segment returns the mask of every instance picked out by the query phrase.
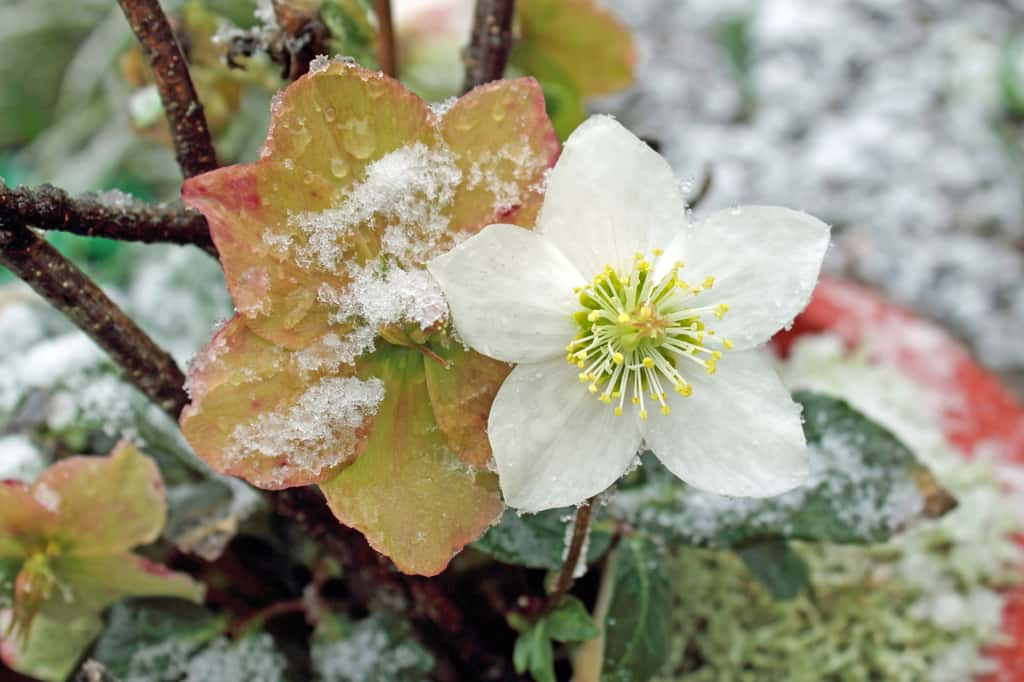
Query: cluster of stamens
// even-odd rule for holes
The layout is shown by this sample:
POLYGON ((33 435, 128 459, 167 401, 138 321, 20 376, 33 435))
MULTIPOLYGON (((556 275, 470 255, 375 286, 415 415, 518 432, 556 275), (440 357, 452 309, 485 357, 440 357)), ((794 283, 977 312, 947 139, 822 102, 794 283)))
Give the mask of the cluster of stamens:
MULTIPOLYGON (((646 395, 659 406, 662 413, 669 414, 666 385, 682 396, 689 396, 693 389, 679 369, 689 364, 712 375, 723 352, 733 346, 728 339, 719 338, 705 321, 713 316, 722 319, 729 309, 728 305, 692 306, 693 298, 714 286, 714 278, 709 276, 697 286, 689 284, 678 277, 685 264, 678 261, 667 275, 655 281, 651 263, 642 253, 636 253, 631 271, 625 275, 608 266, 587 285, 576 289, 582 308, 574 317, 581 331, 566 347, 567 361, 580 369, 579 378, 599 400, 614 407, 614 415, 621 416, 627 399, 635 406, 641 419, 647 419, 646 395)), ((655 259, 663 254, 654 250, 655 259)))

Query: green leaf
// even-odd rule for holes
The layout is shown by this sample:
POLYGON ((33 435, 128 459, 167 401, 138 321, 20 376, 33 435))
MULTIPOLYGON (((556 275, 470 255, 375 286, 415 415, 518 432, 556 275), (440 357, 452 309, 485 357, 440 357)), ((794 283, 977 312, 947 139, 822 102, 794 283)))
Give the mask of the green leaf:
POLYGON ((513 653, 513 661, 516 671, 521 674, 529 672, 536 682, 556 682, 554 667, 553 648, 547 629, 547 622, 544 618, 518 636, 513 653))
POLYGON ((635 481, 625 484, 611 504, 629 522, 674 543, 733 548, 766 539, 781 538, 842 543, 870 543, 883 541, 921 516, 938 517, 953 507, 956 501, 939 486, 931 474, 894 435, 838 398, 800 391, 793 398, 804 406, 804 429, 809 448, 811 479, 807 485, 784 495, 767 499, 729 498, 689 488, 648 456, 635 481))
POLYGON ((257 680, 261 682, 285 682, 286 658, 277 648, 273 638, 267 633, 257 633, 233 642, 225 638, 219 638, 190 660, 183 679, 201 681, 257 680))
POLYGON ((638 682, 652 678, 665 665, 670 651, 672 631, 672 592, 669 580, 670 571, 665 551, 647 537, 638 534, 624 537, 615 551, 611 566, 613 577, 611 602, 605 620, 605 648, 602 681, 638 682))
POLYGON ((350 57, 363 66, 374 68, 378 66, 375 44, 376 34, 368 5, 360 0, 325 0, 321 5, 319 11, 320 17, 330 34, 330 46, 332 53, 350 57))
POLYGON ((809 568, 800 555, 787 541, 779 539, 769 539, 739 548, 737 553, 751 572, 776 599, 785 600, 794 598, 810 586, 809 568))
POLYGON ((13 603, 13 595, 15 580, 23 562, 21 558, 0 558, 0 609, 10 608, 13 603))
POLYGON ((408 623, 390 614, 381 611, 354 623, 339 614, 329 614, 318 624, 314 633, 311 651, 312 666, 318 682, 360 682, 372 680, 401 680, 405 682, 426 682, 434 664, 432 655, 416 641, 408 623))
MULTIPOLYGON (((566 543, 567 527, 573 523, 574 508, 562 508, 542 512, 532 515, 520 515, 511 510, 506 510, 499 523, 488 530, 484 536, 472 545, 474 549, 486 553, 503 562, 538 569, 558 570, 562 566, 566 543)), ((611 542, 612 532, 598 523, 591 528, 587 552, 588 563, 594 561, 606 552, 611 542)))
POLYGON ((151 682, 174 682, 181 679, 188 667, 189 661, 202 647, 222 634, 226 624, 226 618, 218 616, 199 606, 178 600, 130 600, 117 604, 110 610, 107 626, 93 650, 92 657, 104 664, 114 676, 125 682, 144 680, 151 682))
POLYGON ((600 634, 599 628, 595 625, 583 603, 578 599, 570 595, 565 595, 555 608, 543 618, 547 621, 547 627, 550 638, 563 643, 574 643, 586 641, 592 639, 600 634))

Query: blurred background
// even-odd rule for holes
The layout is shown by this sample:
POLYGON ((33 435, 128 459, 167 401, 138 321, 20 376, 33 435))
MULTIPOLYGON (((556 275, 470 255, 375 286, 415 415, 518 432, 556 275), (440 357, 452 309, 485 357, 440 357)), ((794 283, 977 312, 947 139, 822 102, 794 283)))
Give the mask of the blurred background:
MULTIPOLYGON (((985 365, 1000 372, 1021 396, 1024 391, 1024 147, 1024 4, 1018 0, 865 0, 610 0, 605 4, 632 30, 639 57, 635 83, 615 96, 589 102, 592 110, 609 111, 654 144, 696 189, 710 173, 710 189, 698 212, 741 203, 773 203, 802 208, 835 224, 835 244, 827 269, 868 283, 935 320, 968 342, 985 365)), ((51 182, 72 192, 119 189, 146 200, 175 198, 179 174, 167 147, 159 101, 119 8, 113 0, 78 0, 70 12, 65 0, 0 0, 0 176, 9 184, 51 182)), ((178 1, 162 3, 177 17, 223 161, 252 159, 266 129, 269 97, 282 83, 279 65, 253 58, 244 71, 227 68, 212 36, 256 30, 269 5, 255 0, 178 1)), ((105 276, 124 279, 116 244, 52 234, 59 246, 105 276)), ((406 33, 430 33, 430 8, 459 2, 400 0, 394 10, 406 33)), ((458 82, 460 73, 441 73, 458 58, 459 25, 448 35, 448 63, 434 55, 405 69, 418 75, 435 70, 433 81, 458 82)), ((359 56, 364 46, 350 28, 331 47, 359 56)), ((419 60, 423 53, 410 46, 408 54, 419 60)))
MULTIPOLYGON (((612 113, 666 155, 690 197, 701 196, 695 215, 742 203, 780 204, 809 211, 835 225, 827 271, 871 286, 952 332, 1024 399, 1024 0, 602 0, 633 36, 582 0, 518 0, 520 40, 508 73, 537 75, 562 138, 590 111, 612 113), (552 6, 575 8, 561 24, 547 19, 552 6), (563 43, 582 57, 564 60, 563 43)), ((902 670, 915 661, 947 672, 942 682, 962 682, 979 668, 979 650, 999 637, 1004 586, 1018 583, 1024 555, 1012 539, 1020 525, 1004 510, 1022 507, 989 459, 966 465, 937 425, 932 392, 958 394, 961 386, 923 389, 824 338, 795 350, 784 373, 792 384, 832 388, 876 408, 958 494, 962 508, 939 525, 885 545, 849 550, 803 546, 822 599, 780 603, 755 591, 743 563, 725 553, 684 553, 673 579, 685 605, 676 616, 677 653, 701 630, 719 634, 699 641, 703 656, 735 662, 740 632, 761 661, 787 656, 805 666, 806 680, 819 679, 822 662, 855 639, 849 631, 893 634, 892 646, 864 646, 891 658, 863 661, 866 670, 902 670), (807 614, 832 614, 816 626, 824 639, 810 652, 807 614), (892 556, 905 568, 878 578, 892 556), (703 611, 693 607, 689 595, 702 594, 703 611)), ((72 193, 99 192, 105 201, 176 201, 181 183, 153 80, 116 0, 0 0, 0 177, 9 186, 51 183, 72 193)), ((94 344, 0 268, 0 478, 33 479, 49 462, 73 452, 106 452, 122 434, 145 443, 167 483, 170 514, 164 537, 183 552, 215 561, 241 526, 260 516, 260 496, 235 479, 215 477, 198 462, 174 423, 134 390, 94 344)), ((186 52, 223 164, 255 159, 266 132, 271 98, 315 54, 343 55, 375 67, 375 24, 368 0, 162 0, 186 52)), ((197 248, 123 243, 53 232, 46 237, 97 280, 132 317, 183 365, 233 311, 218 263, 197 248)), ((403 81, 431 101, 457 93, 463 76, 459 53, 467 37, 472 0, 393 0, 403 81)), ((923 327, 910 324, 893 344, 905 346, 923 327)), ((709 666, 686 680, 726 679, 709 666)), ((968 393, 963 400, 987 405, 985 395, 968 393)))

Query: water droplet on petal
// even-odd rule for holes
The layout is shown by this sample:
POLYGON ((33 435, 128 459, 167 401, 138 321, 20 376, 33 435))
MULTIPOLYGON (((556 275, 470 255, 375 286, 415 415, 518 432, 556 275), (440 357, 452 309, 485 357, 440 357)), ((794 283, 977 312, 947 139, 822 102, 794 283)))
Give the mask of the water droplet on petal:
POLYGON ((343 178, 348 175, 349 169, 348 163, 344 158, 336 157, 331 160, 330 165, 331 171, 334 176, 339 179, 343 178))

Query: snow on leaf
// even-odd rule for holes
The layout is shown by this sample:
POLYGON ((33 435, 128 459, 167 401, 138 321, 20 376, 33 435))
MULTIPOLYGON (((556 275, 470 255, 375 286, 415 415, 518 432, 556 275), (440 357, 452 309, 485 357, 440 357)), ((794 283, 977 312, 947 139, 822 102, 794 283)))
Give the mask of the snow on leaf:
POLYGON ((289 253, 289 247, 302 237, 290 224, 290 216, 295 212, 329 208, 334 187, 324 187, 319 176, 306 176, 285 164, 265 161, 253 164, 230 166, 190 179, 184 184, 182 195, 185 203, 203 212, 209 222, 212 236, 218 248, 230 292, 237 308, 256 332, 268 339, 289 348, 303 348, 328 330, 328 310, 316 300, 316 289, 325 282, 340 286, 338 275, 313 267, 301 267, 289 253))
POLYGON ((425 361, 426 380, 435 419, 449 446, 455 454, 468 464, 478 468, 486 466, 491 459, 491 450, 486 431, 490 406, 498 389, 511 370, 511 366, 465 348, 449 339, 443 339, 431 343, 431 349, 447 363, 447 367, 438 362, 430 360, 425 361))
POLYGON ((364 350, 360 341, 356 350, 346 347, 346 341, 333 334, 302 351, 288 351, 265 341, 247 328, 242 317, 236 316, 218 333, 193 364, 189 375, 193 401, 182 413, 181 427, 190 443, 209 464, 222 473, 242 476, 258 487, 274 489, 320 482, 330 477, 360 454, 373 424, 378 405, 383 397, 383 386, 377 378, 357 378, 352 360, 364 350))
POLYGON ((459 186, 452 218, 453 229, 473 234, 490 223, 509 222, 525 227, 532 226, 542 201, 544 174, 557 158, 559 143, 546 113, 543 94, 537 81, 531 78, 493 82, 476 88, 455 102, 447 112, 442 122, 442 134, 446 142, 458 155, 458 163, 465 181, 459 186))
POLYGON ((203 212, 209 220, 236 306, 254 333, 287 349, 300 350, 338 327, 415 323, 424 330, 439 319, 425 321, 420 313, 383 297, 387 305, 371 306, 369 312, 389 312, 388 320, 369 314, 361 302, 368 292, 395 289, 394 282, 415 279, 426 260, 452 247, 458 238, 521 212, 528 224, 536 210, 543 173, 553 162, 558 149, 537 83, 527 79, 490 84, 462 98, 442 116, 395 80, 350 64, 334 62, 305 76, 284 91, 273 106, 273 121, 259 162, 220 169, 187 181, 182 191, 185 202, 203 212))
POLYGON ((385 397, 375 429, 358 461, 321 486, 333 512, 345 524, 360 530, 376 550, 390 557, 403 572, 436 576, 461 548, 478 537, 501 515, 502 505, 495 475, 470 469, 448 449, 432 415, 421 354, 411 349, 396 348, 375 354, 367 363, 373 374, 385 382, 385 397))

